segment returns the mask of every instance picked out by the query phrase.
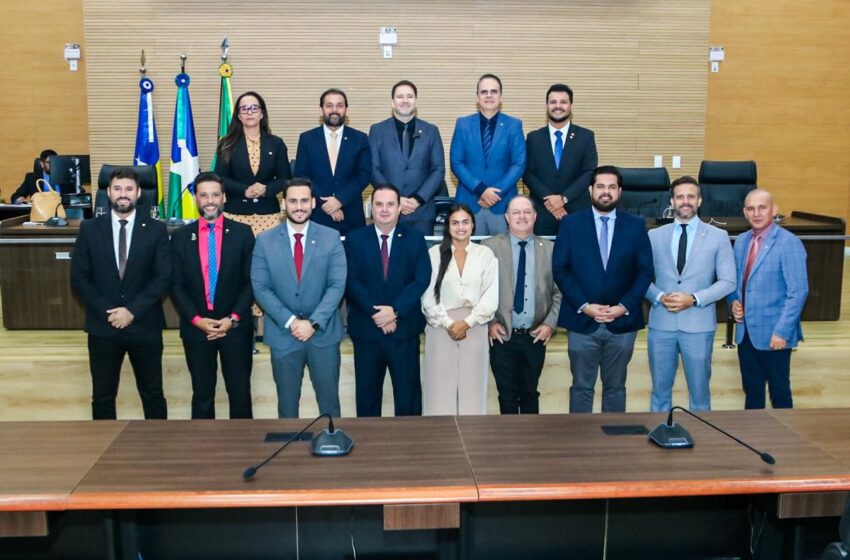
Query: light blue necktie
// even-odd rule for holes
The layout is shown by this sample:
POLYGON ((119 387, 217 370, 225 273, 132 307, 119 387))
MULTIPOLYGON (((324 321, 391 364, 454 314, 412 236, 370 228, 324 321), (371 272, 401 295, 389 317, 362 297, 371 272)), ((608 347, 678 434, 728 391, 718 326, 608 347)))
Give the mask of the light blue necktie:
POLYGON ((562 131, 558 130, 555 134, 556 139, 554 147, 554 151, 555 165, 556 169, 559 169, 560 164, 563 154, 563 141, 562 137, 563 135, 562 131))
POLYGON ((602 216, 600 217, 601 223, 601 229, 599 241, 600 253, 603 264, 603 268, 607 269, 607 264, 609 255, 608 238, 608 223, 609 217, 602 216))
POLYGON ((210 303, 214 304, 215 293, 217 284, 218 269, 217 260, 217 250, 215 232, 215 223, 208 223, 207 225, 209 229, 208 242, 208 261, 209 265, 208 269, 209 283, 209 297, 210 303))

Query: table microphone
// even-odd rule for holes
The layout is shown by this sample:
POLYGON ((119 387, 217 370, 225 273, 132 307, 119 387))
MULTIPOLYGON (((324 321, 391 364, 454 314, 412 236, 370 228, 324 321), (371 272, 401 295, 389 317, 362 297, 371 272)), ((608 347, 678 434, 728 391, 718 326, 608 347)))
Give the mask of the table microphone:
POLYGON ((693 447, 694 443, 690 434, 680 425, 673 422, 673 411, 677 409, 682 411, 721 433, 757 454, 767 464, 775 464, 775 458, 769 454, 758 450, 710 422, 682 407, 675 406, 670 409, 666 423, 660 424, 650 432, 649 437, 651 441, 664 448, 688 448, 693 447))
POLYGON ((52 227, 64 227, 68 226, 68 221, 64 218, 58 216, 58 211, 62 204, 61 200, 54 209, 54 216, 46 220, 45 225, 52 227))
POLYGON ((267 458, 258 464, 248 467, 243 473, 243 480, 252 480, 258 470, 273 459, 314 424, 323 417, 328 417, 328 428, 313 437, 311 444, 313 454, 323 456, 336 456, 347 455, 353 446, 353 440, 342 431, 334 428, 333 419, 329 414, 321 414, 293 436, 267 458))

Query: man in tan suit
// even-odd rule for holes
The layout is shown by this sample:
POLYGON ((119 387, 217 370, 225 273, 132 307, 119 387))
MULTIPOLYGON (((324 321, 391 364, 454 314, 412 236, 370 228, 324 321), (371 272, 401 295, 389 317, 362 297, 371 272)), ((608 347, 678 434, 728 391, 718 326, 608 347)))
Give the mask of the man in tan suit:
POLYGON ((554 282, 551 265, 553 248, 552 241, 532 235, 537 216, 531 200, 519 194, 510 201, 505 214, 509 232, 496 235, 482 242, 493 251, 499 263, 499 306, 489 328, 491 366, 498 389, 501 414, 535 414, 539 412, 538 382, 545 360, 545 346, 556 328, 562 295, 554 282))

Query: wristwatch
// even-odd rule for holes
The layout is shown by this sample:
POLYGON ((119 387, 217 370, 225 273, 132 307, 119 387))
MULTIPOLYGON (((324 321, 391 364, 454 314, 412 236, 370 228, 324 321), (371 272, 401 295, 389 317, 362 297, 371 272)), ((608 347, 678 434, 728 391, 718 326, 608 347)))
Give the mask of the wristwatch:
POLYGON ((568 204, 568 199, 566 195, 562 195, 562 199, 565 206, 568 204))
POLYGON ((310 323, 312 328, 317 332, 321 330, 321 327, 319 323, 315 321, 311 321, 310 323))
POLYGON ((229 317, 232 323, 232 328, 238 328, 240 323, 240 322, 235 315, 231 314, 229 317))

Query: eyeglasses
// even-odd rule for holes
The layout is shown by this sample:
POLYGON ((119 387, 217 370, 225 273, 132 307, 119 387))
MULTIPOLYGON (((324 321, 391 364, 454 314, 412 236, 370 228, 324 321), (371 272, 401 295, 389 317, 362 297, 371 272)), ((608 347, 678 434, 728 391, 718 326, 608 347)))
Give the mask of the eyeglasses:
POLYGON ((239 113, 244 114, 253 114, 258 113, 261 109, 259 105, 253 104, 251 105, 239 106, 239 113))

